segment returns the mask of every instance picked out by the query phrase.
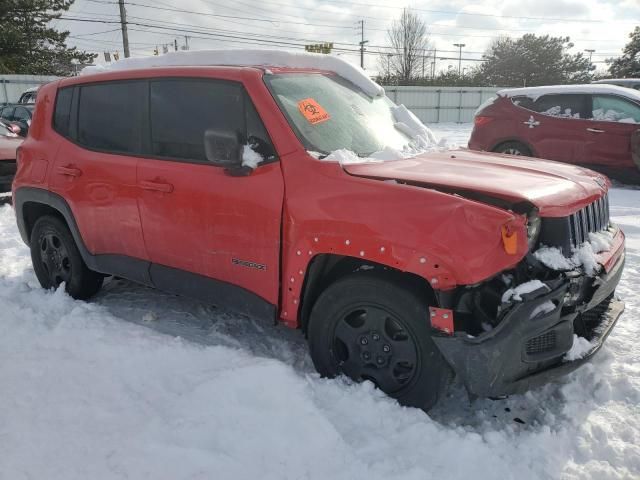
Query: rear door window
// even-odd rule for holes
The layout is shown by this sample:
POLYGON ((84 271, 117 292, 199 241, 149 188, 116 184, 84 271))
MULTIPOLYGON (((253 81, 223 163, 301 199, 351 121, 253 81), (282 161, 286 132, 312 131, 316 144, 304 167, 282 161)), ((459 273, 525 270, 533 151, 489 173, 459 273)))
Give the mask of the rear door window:
POLYGON ((15 120, 29 121, 31 117, 28 111, 24 108, 20 107, 16 107, 14 115, 15 120))
POLYGON ((625 99, 611 95, 593 95, 593 101, 592 120, 630 123, 640 123, 640 106, 625 99))
POLYGON ((542 96, 537 99, 525 96, 516 96, 512 98, 512 102, 518 106, 544 115, 562 118, 572 118, 576 119, 581 118, 590 118, 590 112, 588 112, 588 96, 580 94, 552 94, 542 96))
POLYGON ((88 148, 113 153, 128 153, 137 154, 142 153, 142 135, 145 118, 144 104, 146 99, 147 83, 143 81, 120 81, 97 84, 91 84, 80 87, 78 114, 78 142, 88 148))
POLYGON ((564 118, 589 118, 587 106, 588 98, 586 95, 576 94, 554 94, 542 96, 532 103, 532 110, 545 115, 564 118))
POLYGON ((13 120, 13 117, 14 107, 4 107, 0 113, 0 118, 1 118, 9 120, 13 120))
POLYGON ((63 136, 68 137, 70 133, 69 129, 71 113, 71 106, 74 89, 72 86, 67 88, 63 88, 58 91, 56 98, 55 108, 53 122, 54 129, 63 136))

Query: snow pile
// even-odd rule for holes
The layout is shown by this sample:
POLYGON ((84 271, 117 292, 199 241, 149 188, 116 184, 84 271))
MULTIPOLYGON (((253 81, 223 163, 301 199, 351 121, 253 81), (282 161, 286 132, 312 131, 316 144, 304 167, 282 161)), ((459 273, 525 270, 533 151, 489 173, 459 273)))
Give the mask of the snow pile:
POLYGON ((600 269, 597 254, 608 250, 612 247, 613 235, 607 231, 601 232, 589 233, 589 240, 573 250, 573 255, 570 257, 565 257, 561 250, 555 247, 549 247, 543 246, 534 253, 535 258, 549 268, 560 271, 571 270, 575 268, 582 267, 587 275, 592 276, 596 275, 600 269))
POLYGON ((438 141, 432 131, 422 123, 414 113, 401 104, 390 108, 396 121, 396 128, 412 139, 414 143, 413 147, 417 150, 433 148, 434 144, 444 146, 444 143, 438 141))
POLYGON ((585 357, 593 348, 593 344, 583 337, 573 334, 573 343, 571 349, 565 354, 564 359, 566 361, 572 361, 580 359, 585 357))
POLYGON ((550 291, 549 287, 545 284, 539 280, 535 279, 521 284, 513 288, 508 289, 502 296, 502 302, 504 303, 510 301, 522 301, 522 295, 534 292, 541 289, 545 289, 547 292, 550 291))
POLYGON ((246 166, 255 169, 260 163, 264 161, 264 158, 249 145, 243 145, 242 160, 242 166, 246 166))
POLYGON ((371 97, 384 96, 384 89, 376 83, 358 66, 350 63, 342 57, 324 54, 301 52, 290 52, 278 50, 231 49, 217 50, 185 51, 173 52, 164 55, 141 58, 130 58, 121 60, 104 65, 86 67, 81 71, 81 75, 113 71, 159 67, 182 66, 249 66, 315 69, 333 72, 358 86, 371 97))
POLYGON ((592 112, 592 119, 598 121, 604 121, 626 123, 638 123, 632 118, 627 117, 625 113, 616 111, 611 109, 604 111, 606 110, 602 109, 597 109, 592 112))
POLYGON ((563 118, 573 118, 580 119, 580 112, 572 114, 572 108, 566 108, 563 113, 561 106, 554 106, 547 110, 548 111, 540 112, 545 115, 563 118))
POLYGON ((390 161, 411 158, 429 151, 448 149, 446 139, 441 139, 439 142, 433 132, 425 125, 410 111, 403 105, 393 106, 390 108, 396 122, 393 126, 410 138, 409 143, 400 150, 388 146, 379 151, 373 153, 366 157, 360 157, 354 152, 347 149, 340 149, 332 152, 321 160, 323 161, 338 162, 343 165, 370 163, 378 163, 384 161, 390 161))
MULTIPOLYGON (((627 233, 627 267, 617 293, 627 300, 627 311, 621 318, 600 353, 574 373, 544 387, 503 400, 480 399, 470 403, 461 385, 454 385, 442 403, 427 416, 416 409, 402 407, 367 384, 355 385, 343 379, 325 380, 314 373, 301 332, 269 326, 194 301, 162 293, 121 280, 110 280, 92 302, 75 302, 62 293, 47 293, 38 288, 27 248, 21 242, 10 206, 0 209, 0 477, 8 479, 84 480, 88 479, 151 478, 155 480, 212 479, 387 479, 587 479, 640 479, 640 370, 638 366, 640 329, 638 296, 640 251, 640 190, 613 189, 610 194, 612 214, 627 233)), ((460 125, 460 133, 472 126, 460 125)))
POLYGON ((556 309, 556 305, 551 301, 549 300, 545 302, 544 302, 533 310, 530 316, 530 318, 534 318, 540 315, 544 315, 552 312, 556 309))

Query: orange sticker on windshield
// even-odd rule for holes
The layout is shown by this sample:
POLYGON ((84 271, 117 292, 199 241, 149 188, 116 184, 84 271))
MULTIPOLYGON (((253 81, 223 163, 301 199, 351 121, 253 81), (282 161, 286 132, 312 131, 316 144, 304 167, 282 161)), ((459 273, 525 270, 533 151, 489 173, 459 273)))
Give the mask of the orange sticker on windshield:
POLYGON ((314 124, 318 124, 326 121, 330 119, 330 115, 312 98, 308 98, 298 102, 298 106, 301 113, 306 118, 309 123, 314 124))

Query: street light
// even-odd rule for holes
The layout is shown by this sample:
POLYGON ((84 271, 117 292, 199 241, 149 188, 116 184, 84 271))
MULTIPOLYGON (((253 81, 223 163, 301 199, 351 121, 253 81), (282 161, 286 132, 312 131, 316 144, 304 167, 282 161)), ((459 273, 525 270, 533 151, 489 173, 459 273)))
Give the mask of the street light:
POLYGON ((462 69, 461 68, 461 62, 462 52, 462 48, 466 46, 466 45, 461 43, 452 44, 459 48, 459 64, 458 75, 461 76, 462 69))

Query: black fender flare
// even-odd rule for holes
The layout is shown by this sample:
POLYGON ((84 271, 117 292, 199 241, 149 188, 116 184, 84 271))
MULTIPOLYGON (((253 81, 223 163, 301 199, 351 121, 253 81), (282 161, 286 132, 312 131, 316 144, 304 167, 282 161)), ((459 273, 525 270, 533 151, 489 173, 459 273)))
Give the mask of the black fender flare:
POLYGON ((62 196, 45 189, 32 187, 19 187, 14 193, 13 201, 18 228, 22 239, 26 244, 30 246, 30 233, 24 208, 26 204, 33 203, 47 206, 57 211, 64 219, 70 231, 78 249, 84 261, 89 269, 104 274, 120 276, 145 285, 152 286, 149 270, 151 264, 147 261, 121 255, 103 254, 94 255, 88 249, 83 240, 72 210, 68 203, 62 196))

